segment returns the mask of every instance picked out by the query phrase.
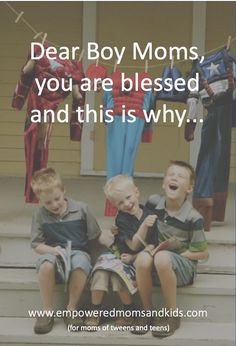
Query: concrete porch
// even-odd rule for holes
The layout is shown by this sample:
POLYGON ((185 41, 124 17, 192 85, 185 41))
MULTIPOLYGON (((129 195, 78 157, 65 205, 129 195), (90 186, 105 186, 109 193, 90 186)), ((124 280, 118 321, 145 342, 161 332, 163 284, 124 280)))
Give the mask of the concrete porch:
MULTIPOLYGON (((198 276, 194 285, 178 290, 178 302, 181 307, 186 307, 190 309, 205 309, 209 312, 207 319, 184 319, 179 330, 172 336, 164 340, 154 339, 149 333, 142 337, 138 337, 126 332, 121 333, 117 332, 77 333, 68 333, 62 321, 56 321, 55 329, 48 335, 40 337, 34 334, 32 328, 34 321, 28 317, 27 310, 40 308, 40 301, 36 275, 33 267, 36 256, 30 248, 29 241, 31 218, 35 205, 25 204, 23 198, 24 178, 10 178, 0 177, 0 245, 1 249, 0 254, 0 345, 58 345, 73 345, 77 344, 86 345, 112 344, 121 345, 152 345, 156 344, 165 345, 207 345, 230 346, 234 344, 235 270, 235 235, 234 231, 235 219, 234 211, 235 203, 234 186, 230 184, 225 224, 214 224, 211 231, 206 234, 209 244, 210 257, 208 261, 199 264, 198 276)), ((102 189, 106 179, 102 177, 82 177, 77 179, 64 179, 68 196, 87 202, 102 228, 107 229, 113 224, 113 218, 108 218, 103 216, 105 198, 102 189)), ((150 194, 161 192, 161 179, 147 178, 134 179, 141 192, 141 202, 145 202, 150 194)), ((56 293, 55 307, 61 309, 65 301, 63 289, 59 288, 56 293)), ((155 301, 160 301, 160 292, 157 288, 153 292, 155 301)))

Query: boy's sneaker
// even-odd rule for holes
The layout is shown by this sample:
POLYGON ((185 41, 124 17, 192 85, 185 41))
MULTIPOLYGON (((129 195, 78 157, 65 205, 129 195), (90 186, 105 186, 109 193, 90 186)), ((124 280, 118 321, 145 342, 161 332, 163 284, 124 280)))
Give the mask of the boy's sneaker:
POLYGON ((34 326, 34 332, 37 334, 44 334, 48 333, 52 330, 54 323, 54 318, 52 317, 42 316, 44 317, 38 317, 34 326))
POLYGON ((180 326, 180 317, 161 317, 163 318, 158 317, 153 320, 153 322, 152 335, 155 337, 159 337, 161 338, 169 336, 173 334, 180 326))
MULTIPOLYGON (((92 317, 87 317, 84 322, 84 325, 88 327, 98 327, 101 323, 101 317, 99 316, 90 316, 92 317)), ((92 329, 91 331, 93 331, 92 329)))
POLYGON ((134 323, 134 318, 130 317, 121 317, 117 318, 115 322, 116 326, 132 326, 134 323))
MULTIPOLYGON (((84 325, 82 318, 80 317, 74 317, 74 318, 71 316, 64 316, 64 322, 67 327, 72 326, 76 328, 76 331, 80 331, 80 327, 84 325)), ((73 329, 70 330, 73 331, 73 329)))
POLYGON ((152 320, 150 318, 144 317, 138 317, 140 318, 135 319, 133 327, 134 327, 131 331, 131 333, 139 335, 141 335, 146 334, 149 330, 151 324, 152 326, 152 320))

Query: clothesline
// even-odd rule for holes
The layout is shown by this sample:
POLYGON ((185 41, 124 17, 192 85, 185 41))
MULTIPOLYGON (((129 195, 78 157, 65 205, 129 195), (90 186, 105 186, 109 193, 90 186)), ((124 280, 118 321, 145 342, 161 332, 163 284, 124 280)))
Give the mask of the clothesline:
MULTIPOLYGON (((15 22, 17 23, 21 21, 35 34, 34 38, 36 37, 40 37, 44 40, 46 36, 45 32, 40 32, 38 31, 23 17, 24 13, 23 11, 18 12, 14 9, 12 5, 11 5, 7 2, 5 2, 5 3, 11 11, 17 15, 15 22)), ((144 64, 142 65, 119 65, 120 68, 127 68, 144 69, 144 64)), ((224 47, 225 45, 226 44, 219 46, 212 49, 204 53, 203 55, 206 55, 214 52, 224 47)), ((148 65, 148 69, 156 68, 159 67, 166 66, 166 62, 164 63, 160 63, 153 65, 148 65)), ((47 42, 48 42, 55 47, 59 48, 61 46, 51 41, 47 40, 47 42)), ((106 66, 113 67, 114 67, 114 64, 108 63, 103 61, 102 64, 106 66)), ((185 59, 181 59, 183 60, 178 60, 175 64, 183 63, 184 62, 189 61, 185 59)), ((230 41, 229 45, 230 45, 236 40, 236 36, 234 36, 230 41)))

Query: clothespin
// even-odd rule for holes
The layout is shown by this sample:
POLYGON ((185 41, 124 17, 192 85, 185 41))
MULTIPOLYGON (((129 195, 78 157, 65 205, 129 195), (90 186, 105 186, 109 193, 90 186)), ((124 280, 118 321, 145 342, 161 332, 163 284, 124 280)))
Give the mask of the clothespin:
POLYGON ((79 63, 82 59, 85 51, 83 48, 82 50, 79 57, 79 63))
POLYGON ((148 60, 145 60, 145 73, 149 72, 148 71, 148 60))
POLYGON ((42 40, 42 43, 43 45, 47 37, 47 33, 45 33, 42 40))
POLYGON ((173 69, 174 63, 174 56, 172 56, 171 65, 171 69, 173 69))
POLYGON ((16 19, 15 18, 15 23, 19 23, 18 22, 23 15, 24 13, 22 10, 18 15, 16 19))
POLYGON ((116 72, 118 60, 116 60, 114 65, 113 72, 116 72))
POLYGON ((36 39, 44 33, 42 32, 40 32, 36 34, 33 38, 34 39, 36 39))
POLYGON ((229 34, 227 41, 227 44, 226 47, 228 51, 230 49, 231 41, 231 37, 229 34))
POLYGON ((96 68, 98 66, 99 62, 99 58, 97 58, 96 63, 96 68))

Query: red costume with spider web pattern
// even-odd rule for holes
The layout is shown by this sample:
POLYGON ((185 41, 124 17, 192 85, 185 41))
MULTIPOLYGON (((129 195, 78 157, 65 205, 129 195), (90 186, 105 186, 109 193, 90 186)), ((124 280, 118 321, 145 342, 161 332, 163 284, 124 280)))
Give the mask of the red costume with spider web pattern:
MULTIPOLYGON (((36 61, 33 71, 29 73, 24 73, 24 69, 23 67, 13 98, 12 107, 21 110, 28 96, 27 113, 25 122, 24 135, 26 170, 25 191, 25 201, 33 203, 38 201, 31 188, 31 181, 33 173, 37 170, 46 167, 48 160, 48 154, 49 140, 52 128, 51 118, 48 115, 47 123, 35 123, 31 121, 31 114, 32 110, 36 109, 40 111, 42 115, 45 110, 53 110, 55 113, 59 105, 71 92, 62 90, 61 85, 62 78, 65 80, 65 87, 69 86, 69 78, 75 77, 74 83, 79 83, 78 79, 83 73, 79 70, 83 66, 75 62, 71 62, 68 60, 62 60, 55 54, 55 60, 50 60, 44 55, 43 57, 36 61), (59 87, 56 91, 49 91, 46 86, 44 87, 41 96, 38 95, 38 88, 35 80, 37 77, 40 83, 45 79, 47 81, 51 78, 57 79, 59 87)), ((36 56, 40 53, 36 49, 33 56, 36 56)), ((75 108, 78 103, 74 101, 73 104, 75 108)), ((31 58, 29 54, 26 64, 31 58)), ((45 41, 44 46, 47 47, 48 45, 45 41)))

